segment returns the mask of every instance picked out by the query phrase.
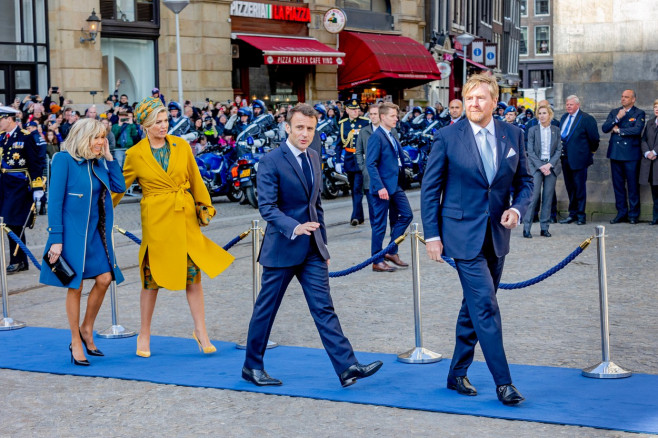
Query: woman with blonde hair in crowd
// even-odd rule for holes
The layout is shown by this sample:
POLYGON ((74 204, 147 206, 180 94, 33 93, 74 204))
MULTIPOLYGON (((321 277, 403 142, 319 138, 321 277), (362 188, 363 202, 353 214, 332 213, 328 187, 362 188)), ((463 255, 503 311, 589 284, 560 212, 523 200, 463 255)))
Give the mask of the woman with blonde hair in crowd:
POLYGON ((41 283, 61 287, 67 287, 66 310, 71 331, 71 362, 76 365, 89 366, 83 350, 92 356, 101 356, 105 355, 94 345, 93 326, 108 287, 113 279, 120 283, 123 279, 116 262, 112 241, 113 209, 110 192, 123 193, 125 188, 121 170, 110 153, 105 128, 100 122, 92 119, 83 119, 75 123, 61 149, 53 158, 49 194, 48 217, 48 228, 49 236, 40 275, 41 283), (65 285, 46 262, 55 263, 60 258, 71 267, 75 275, 65 285), (84 279, 96 279, 90 292, 83 322, 79 326, 81 293, 84 279))
MULTIPOLYGON (((208 192, 201 177, 190 145, 180 137, 168 135, 168 112, 159 98, 150 97, 143 100, 135 110, 135 121, 142 126, 146 136, 127 152, 123 170, 126 185, 130 186, 135 180, 142 187, 143 195, 141 206, 142 242, 139 252, 140 273, 142 286, 140 300, 141 325, 136 354, 142 357, 150 357, 151 322, 159 289, 179 290, 185 289, 194 324, 192 335, 203 353, 208 354, 217 351, 209 339, 206 328, 203 290, 201 283, 201 270, 212 278, 218 275, 232 263, 233 257, 201 233, 198 216, 213 216, 215 212, 208 192)), ((115 205, 120 200, 122 195, 114 197, 115 205)))

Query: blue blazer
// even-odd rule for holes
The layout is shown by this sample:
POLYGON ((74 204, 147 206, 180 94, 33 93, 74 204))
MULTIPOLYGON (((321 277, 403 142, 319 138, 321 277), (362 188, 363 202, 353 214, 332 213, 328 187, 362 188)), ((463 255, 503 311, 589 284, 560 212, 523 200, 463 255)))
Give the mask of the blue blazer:
POLYGON ((641 147, 642 134, 645 123, 646 116, 644 111, 634 106, 633 106, 622 119, 616 122, 617 114, 622 107, 615 108, 609 114, 606 120, 602 126, 603 133, 610 133, 616 124, 620 129, 619 134, 613 132, 611 135, 607 152, 607 158, 622 161, 638 161, 642 158, 641 147))
POLYGON ((517 209, 523 218, 531 201, 534 180, 528 171, 522 130, 507 123, 495 120, 497 156, 497 172, 491 184, 488 183, 474 135, 468 120, 464 119, 439 131, 433 144, 423 181, 421 195, 421 212, 425 238, 441 237, 444 247, 444 255, 459 259, 473 259, 479 254, 483 246, 488 225, 491 230, 495 254, 500 258, 509 252, 510 231, 499 223, 503 212, 511 207, 517 209))
MULTIPOLYGON (((572 125, 568 137, 562 141, 563 145, 563 155, 565 155, 570 168, 574 170, 579 170, 584 169, 593 164, 593 154, 598 148, 600 139, 596 120, 590 115, 579 109, 576 118, 572 121, 572 125)), ((565 113, 560 120, 560 131, 561 133, 569 113, 565 113)))
POLYGON ((322 183, 320 160, 318 154, 310 148, 306 149, 311 162, 313 174, 313 188, 308 188, 301 167, 285 141, 280 147, 263 156, 259 163, 257 176, 258 198, 260 215, 268 222, 258 261, 265 267, 290 267, 302 264, 308 254, 312 239, 324 258, 329 260, 329 253, 326 244, 326 233, 320 195, 322 183), (310 236, 302 235, 291 238, 297 225, 310 221, 318 222, 322 225, 310 236))
POLYGON ((397 190, 398 186, 399 171, 398 160, 399 156, 390 140, 386 135, 383 128, 379 127, 368 139, 366 154, 366 166, 370 179, 370 192, 374 194, 385 187, 390 195, 397 190))
MULTIPOLYGON (((97 176, 107 189, 104 198, 105 217, 105 239, 113 271, 113 277, 117 283, 123 282, 123 277, 117 265, 112 242, 112 230, 114 225, 111 192, 122 193, 126 191, 125 182, 121 169, 116 161, 95 161, 85 160, 77 161, 65 150, 54 155, 48 197, 48 240, 44 250, 43 258, 45 259, 52 244, 63 244, 62 256, 71 266, 77 275, 68 285, 63 285, 43 261, 40 276, 40 283, 60 287, 77 288, 81 285, 86 248, 87 226, 91 208, 98 208, 91 204, 92 188, 92 177, 97 176)), ((96 250, 105 252, 104 247, 96 250)))

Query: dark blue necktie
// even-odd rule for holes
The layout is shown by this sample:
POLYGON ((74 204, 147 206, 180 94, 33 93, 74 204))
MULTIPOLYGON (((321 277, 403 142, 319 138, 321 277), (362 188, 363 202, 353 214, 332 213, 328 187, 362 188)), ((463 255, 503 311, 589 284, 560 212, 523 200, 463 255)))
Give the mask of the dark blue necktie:
POLYGON ((391 132, 388 133, 389 137, 399 158, 399 162, 398 165, 400 166, 403 161, 403 157, 401 151, 401 147, 400 145, 394 136, 391 132))
POLYGON ((310 192, 313 186, 311 169, 308 161, 308 157, 306 152, 302 152, 302 154, 300 155, 302 163, 302 168, 306 181, 306 182, 310 192))

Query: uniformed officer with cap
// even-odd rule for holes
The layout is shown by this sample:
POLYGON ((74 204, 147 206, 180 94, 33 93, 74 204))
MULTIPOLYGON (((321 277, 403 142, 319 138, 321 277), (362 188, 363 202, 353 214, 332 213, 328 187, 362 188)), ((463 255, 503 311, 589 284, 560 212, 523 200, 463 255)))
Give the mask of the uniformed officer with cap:
MULTIPOLYGON (((24 228, 30 215, 33 203, 31 183, 32 177, 42 176, 43 166, 39 156, 39 151, 32 135, 26 130, 21 130, 15 121, 18 111, 10 107, 0 106, 0 155, 1 159, 0 178, 0 215, 9 228, 25 242, 24 228)), ((16 243, 10 239, 10 263, 6 270, 8 274, 28 270, 27 255, 21 250, 16 248, 16 243)))
POLYGON ((347 174, 351 190, 353 206, 350 223, 353 227, 364 222, 364 213, 362 204, 363 196, 363 175, 358 166, 355 153, 356 151, 356 142, 360 129, 368 126, 370 122, 367 118, 359 116, 359 101, 356 99, 351 99, 345 102, 347 117, 338 122, 339 126, 340 140, 336 156, 340 157, 343 150, 345 151, 344 156, 344 169, 347 174))

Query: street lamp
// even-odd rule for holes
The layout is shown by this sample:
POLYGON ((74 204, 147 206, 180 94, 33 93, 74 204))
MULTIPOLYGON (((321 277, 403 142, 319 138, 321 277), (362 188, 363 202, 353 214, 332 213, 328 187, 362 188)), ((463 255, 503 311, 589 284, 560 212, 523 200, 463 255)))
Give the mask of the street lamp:
POLYGON ((465 33, 457 36, 456 38, 457 42, 459 42, 462 47, 463 51, 463 72, 462 95, 463 99, 463 88, 466 82, 467 76, 467 46, 471 44, 475 38, 475 37, 469 34, 465 33))
POLYGON ((84 35, 80 39, 80 43, 90 42, 95 45, 96 38, 101 26, 101 20, 95 12, 95 9, 93 9, 91 15, 86 19, 87 25, 87 29, 82 28, 80 32, 84 35))
POLYGON ((183 99, 182 78, 181 65, 180 42, 179 17, 179 13, 189 4, 189 0, 163 0, 163 4, 172 11, 175 15, 176 35, 177 57, 178 88, 178 96, 179 104, 183 105, 184 100, 183 99))

